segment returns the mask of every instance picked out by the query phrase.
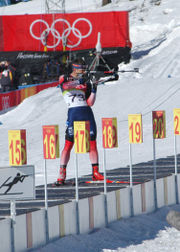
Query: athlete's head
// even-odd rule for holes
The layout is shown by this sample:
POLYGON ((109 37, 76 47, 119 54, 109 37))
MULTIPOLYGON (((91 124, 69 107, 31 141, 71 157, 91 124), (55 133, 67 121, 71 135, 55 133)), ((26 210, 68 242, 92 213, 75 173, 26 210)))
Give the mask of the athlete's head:
POLYGON ((72 70, 73 70, 72 74, 74 77, 81 78, 87 68, 87 66, 85 62, 82 58, 77 58, 77 59, 73 61, 72 66, 72 70))

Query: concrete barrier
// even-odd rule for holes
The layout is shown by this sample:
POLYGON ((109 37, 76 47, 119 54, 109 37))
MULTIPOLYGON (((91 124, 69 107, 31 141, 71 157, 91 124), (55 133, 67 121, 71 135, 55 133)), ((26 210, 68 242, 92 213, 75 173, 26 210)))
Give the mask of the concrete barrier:
POLYGON ((60 236, 60 227, 59 210, 59 206, 52 206, 54 207, 49 207, 48 210, 48 214, 49 230, 49 238, 50 240, 59 238, 60 236))
POLYGON ((91 219, 94 218, 94 228, 99 228, 105 226, 105 216, 104 199, 104 195, 103 194, 95 196, 93 198, 93 212, 90 213, 94 215, 91 218, 91 219))
POLYGON ((126 188, 124 188, 118 191, 120 191, 120 216, 121 218, 125 217, 129 217, 131 214, 130 199, 130 188, 128 187, 126 188))
POLYGON ((178 203, 180 203, 180 174, 178 174, 177 177, 177 184, 178 192, 177 190, 178 196, 177 194, 178 198, 178 203))
POLYGON ((134 186, 133 187, 133 205, 134 215, 137 215, 142 213, 142 207, 141 192, 141 184, 139 184, 134 186))
POLYGON ((44 209, 40 209, 42 210, 32 212, 31 216, 30 218, 30 214, 28 214, 30 219, 31 220, 27 223, 30 225, 28 228, 32 229, 32 237, 31 239, 31 233, 29 237, 29 242, 32 238, 32 242, 32 247, 38 247, 45 244, 46 243, 45 226, 45 211, 44 209))
MULTIPOLYGON (((45 208, 37 211, 17 216, 15 221, 14 230, 14 243, 15 251, 21 252, 31 248, 39 247, 46 243, 45 208)), ((76 216, 76 202, 72 201, 58 206, 49 207, 48 209, 49 239, 50 241, 64 236, 77 233, 76 216)), ((87 233, 96 228, 100 228, 106 225, 105 213, 104 194, 102 194, 79 200, 79 225, 81 234, 87 233)), ((109 192, 107 194, 107 209, 108 223, 131 216, 130 195, 130 187, 128 187, 109 192)), ((149 213, 155 210, 154 193, 154 181, 150 181, 142 184, 134 185, 132 189, 133 197, 133 202, 134 216, 143 213, 149 213)), ((157 202, 158 208, 162 207, 166 205, 171 205, 176 203, 175 176, 172 175, 164 178, 157 179, 156 183, 157 191, 157 202)), ((0 221, 0 238, 1 250, 4 252, 9 252, 12 248, 12 238, 11 219, 4 219, 0 221)), ((177 177, 178 189, 178 198, 180 201, 180 177, 179 173, 177 177)))
POLYGON ((154 193, 154 181, 148 181, 150 182, 143 183, 141 187, 142 193, 141 191, 142 195, 142 212, 146 212, 147 213, 153 212, 155 210, 154 193))
POLYGON ((111 191, 113 192, 109 192, 107 195, 107 206, 108 212, 107 210, 108 216, 108 223, 112 222, 116 220, 117 220, 117 209, 116 204, 117 206, 116 199, 116 191, 111 191))
POLYGON ((88 233, 91 228, 90 225, 90 204, 88 199, 86 198, 87 199, 83 199, 79 200, 79 213, 80 229, 80 233, 88 233), (86 210, 86 211, 83 210, 87 209, 86 210))
POLYGON ((175 175, 170 175, 172 176, 169 176, 165 178, 164 179, 164 184, 165 190, 164 188, 165 194, 165 205, 171 205, 176 203, 176 199, 175 186, 175 175))
POLYGON ((75 201, 60 205, 59 206, 60 224, 60 236, 63 236, 71 234, 76 234, 77 230, 76 229, 76 206, 75 201))
MULTIPOLYGON (((11 220, 9 219, 5 219, 0 221, 0 250, 4 252, 8 252, 11 251, 11 244, 12 246, 11 241, 11 220)), ((16 238, 18 236, 17 234, 16 238)))
POLYGON ((164 206, 165 204, 164 197, 165 199, 164 194, 164 180, 165 179, 161 178, 156 180, 157 196, 157 207, 160 208, 164 206))
POLYGON ((25 250, 23 249, 27 247, 27 237, 28 239, 27 232, 26 217, 27 215, 23 214, 25 215, 20 215, 16 217, 16 221, 14 222, 16 222, 14 226, 15 228, 14 232, 15 236, 14 239, 15 237, 15 248, 18 248, 18 252, 23 251, 25 250))

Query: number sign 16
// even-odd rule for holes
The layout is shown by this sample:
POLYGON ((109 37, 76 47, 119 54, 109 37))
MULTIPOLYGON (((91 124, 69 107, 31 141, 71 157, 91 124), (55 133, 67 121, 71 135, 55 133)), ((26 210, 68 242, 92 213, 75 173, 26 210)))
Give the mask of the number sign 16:
POLYGON ((10 130, 8 131, 9 149, 9 162, 11 166, 18 166, 27 164, 26 144, 26 130, 10 130))
POLYGON ((180 135, 180 109, 175 109, 173 110, 174 118, 174 134, 176 135, 180 135))
POLYGON ((152 111, 153 127, 153 138, 156 139, 162 139, 166 137, 166 126, 165 115, 165 111, 152 111))
POLYGON ((129 114, 128 117, 129 134, 129 143, 141 143, 143 142, 142 125, 142 115, 140 114, 129 114))
POLYGON ((59 129, 58 125, 46 125, 48 126, 43 126, 43 147, 44 159, 55 159, 59 157, 59 129))
POLYGON ((89 121, 74 121, 74 137, 75 149, 75 153, 86 153, 90 151, 90 125, 89 121))
POLYGON ((103 141, 103 148, 111 148, 118 147, 117 132, 117 119, 115 118, 102 118, 102 125, 103 141))

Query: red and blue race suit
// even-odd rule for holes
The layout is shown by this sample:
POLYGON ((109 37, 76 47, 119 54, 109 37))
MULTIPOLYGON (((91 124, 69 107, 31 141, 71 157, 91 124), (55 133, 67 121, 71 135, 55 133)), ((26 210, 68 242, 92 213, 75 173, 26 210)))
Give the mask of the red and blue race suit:
POLYGON ((87 82, 87 83, 83 81, 83 79, 79 80, 70 75, 70 76, 61 75, 59 79, 59 82, 62 93, 66 103, 67 103, 68 108, 68 112, 67 125, 65 139, 74 142, 74 132, 73 125, 74 121, 89 121, 90 123, 90 137, 91 141, 96 140, 97 133, 97 129, 96 124, 92 110, 90 106, 94 104, 96 96, 96 93, 91 90, 91 84, 87 82))

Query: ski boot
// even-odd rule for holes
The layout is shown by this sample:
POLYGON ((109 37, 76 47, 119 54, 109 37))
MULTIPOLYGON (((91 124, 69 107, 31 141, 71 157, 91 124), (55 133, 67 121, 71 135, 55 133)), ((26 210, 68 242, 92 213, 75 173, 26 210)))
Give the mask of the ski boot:
POLYGON ((59 177, 55 183, 54 182, 54 186, 61 186, 65 184, 66 172, 66 165, 60 165, 59 176, 59 177))
POLYGON ((99 173, 99 169, 98 164, 93 164, 92 167, 93 171, 92 172, 93 174, 92 179, 93 181, 97 181, 104 180, 104 176, 103 175, 99 173))

